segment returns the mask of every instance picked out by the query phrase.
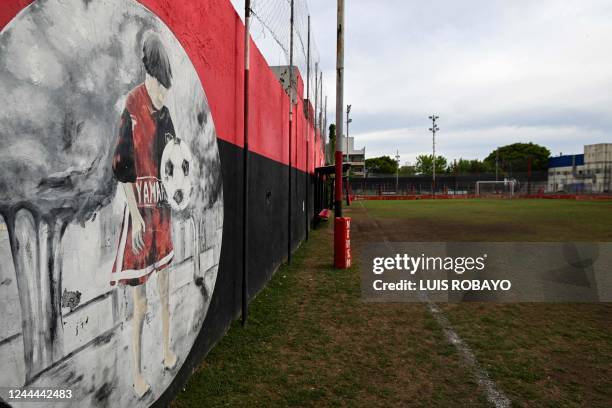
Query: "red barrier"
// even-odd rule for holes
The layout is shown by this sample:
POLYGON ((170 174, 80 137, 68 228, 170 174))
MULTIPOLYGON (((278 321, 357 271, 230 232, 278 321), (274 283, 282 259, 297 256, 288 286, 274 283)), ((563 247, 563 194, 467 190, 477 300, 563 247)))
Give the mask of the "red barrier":
POLYGON ((612 200, 612 195, 580 194, 534 194, 532 195, 521 195, 520 198, 533 199, 555 199, 578 200, 612 200))
POLYGON ((422 194, 418 195, 354 195, 352 197, 353 200, 410 200, 433 199, 469 199, 478 198, 472 194, 452 195, 454 194, 436 194, 435 196, 430 194, 422 194))
MULTIPOLYGON (((449 199, 469 199, 484 198, 488 199, 492 198, 505 199, 508 197, 480 197, 473 194, 451 195, 453 194, 436 194, 435 197, 430 194, 422 194, 420 195, 353 195, 351 200, 411 200, 434 199, 440 199, 444 200, 449 199)), ((578 200, 612 200, 612 195, 578 194, 538 194, 526 195, 517 195, 513 198, 530 199, 555 199, 578 200)))
POLYGON ((334 225, 335 231, 334 235, 335 255, 334 263, 336 268, 341 269, 348 269, 351 265, 350 231, 350 224, 351 218, 347 217, 336 217, 334 225))

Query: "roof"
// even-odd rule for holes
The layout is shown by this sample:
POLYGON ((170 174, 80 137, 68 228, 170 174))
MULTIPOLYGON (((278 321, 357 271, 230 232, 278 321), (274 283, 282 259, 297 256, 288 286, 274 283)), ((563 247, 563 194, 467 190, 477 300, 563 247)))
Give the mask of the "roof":
POLYGON ((584 165, 584 154, 578 154, 574 155, 565 155, 553 157, 549 158, 548 163, 548 167, 551 168, 566 167, 570 167, 574 165, 578 166, 579 165, 584 165))
MULTIPOLYGON (((335 165, 326 165, 328 166, 318 167, 314 170, 320 174, 326 174, 326 175, 335 173, 335 165)), ((350 163, 343 163, 343 171, 346 171, 351 167, 350 163)))

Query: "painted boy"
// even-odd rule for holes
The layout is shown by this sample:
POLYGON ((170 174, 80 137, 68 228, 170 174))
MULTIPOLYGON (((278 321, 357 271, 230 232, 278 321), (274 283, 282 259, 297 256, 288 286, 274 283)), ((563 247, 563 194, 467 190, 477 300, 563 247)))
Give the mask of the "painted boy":
POLYGON ((167 141, 175 137, 174 127, 168 110, 164 103, 171 85, 172 73, 168 56, 158 36, 151 35, 144 42, 142 59, 146 73, 144 82, 129 92, 121 118, 119 134, 112 165, 114 174, 123 190, 127 201, 117 255, 111 276, 111 285, 119 284, 132 286, 134 309, 132 327, 132 343, 134 390, 139 397, 147 393, 150 387, 143 377, 141 366, 141 350, 143 322, 147 308, 146 283, 152 273, 157 273, 159 298, 161 305, 164 367, 171 369, 176 365, 177 358, 169 347, 169 284, 168 275, 173 256, 171 209, 168 205, 160 178, 161 157, 167 141))

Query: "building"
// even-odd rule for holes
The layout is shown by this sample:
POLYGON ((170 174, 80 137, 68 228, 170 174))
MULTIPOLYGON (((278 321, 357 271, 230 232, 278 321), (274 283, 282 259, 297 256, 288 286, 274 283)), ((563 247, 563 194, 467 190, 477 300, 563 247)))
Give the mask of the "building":
POLYGON ((361 149, 354 149, 354 137, 345 138, 343 140, 342 152, 343 154, 343 161, 351 164, 351 174, 358 176, 365 176, 365 146, 361 149), (348 158, 347 155, 347 146, 348 148, 348 158))
POLYGON ((553 192, 586 193, 608 193, 612 192, 612 143, 601 143, 603 144, 584 145, 584 154, 566 155, 562 155, 550 158, 549 163, 547 192, 553 192))

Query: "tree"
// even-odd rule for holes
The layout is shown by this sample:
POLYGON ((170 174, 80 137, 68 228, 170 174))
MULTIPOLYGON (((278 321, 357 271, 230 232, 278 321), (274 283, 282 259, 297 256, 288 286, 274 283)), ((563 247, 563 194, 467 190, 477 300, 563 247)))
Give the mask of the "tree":
POLYGON ((398 163, 389 156, 382 156, 374 158, 366 159, 365 166, 368 173, 387 174, 395 174, 398 168, 398 163))
POLYGON ((416 174, 416 170, 415 166, 411 165, 404 165, 399 168, 399 175, 408 176, 414 175, 416 174))
POLYGON ((330 149, 332 153, 332 157, 334 156, 335 152, 336 132, 336 127, 334 123, 333 123, 329 125, 329 141, 330 149))
MULTIPOLYGON (((433 155, 418 155, 417 158, 415 168, 417 174, 429 175, 433 175, 433 155)), ((446 172, 447 166, 447 159, 442 156, 436 156, 436 174, 442 174, 446 172)))
POLYGON ((453 163, 449 165, 448 170, 448 174, 455 174, 459 175, 464 174, 472 174, 485 173, 491 171, 490 167, 485 162, 475 159, 471 160, 460 158, 459 160, 455 160, 453 163))
POLYGON ((531 143, 516 143, 504 146, 495 150, 483 160, 494 172, 497 155, 499 160, 499 169, 503 172, 527 172, 529 159, 532 158, 532 171, 546 170, 548 166, 548 159, 550 156, 550 152, 546 147, 531 143))

